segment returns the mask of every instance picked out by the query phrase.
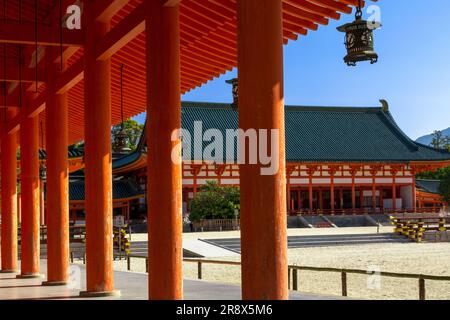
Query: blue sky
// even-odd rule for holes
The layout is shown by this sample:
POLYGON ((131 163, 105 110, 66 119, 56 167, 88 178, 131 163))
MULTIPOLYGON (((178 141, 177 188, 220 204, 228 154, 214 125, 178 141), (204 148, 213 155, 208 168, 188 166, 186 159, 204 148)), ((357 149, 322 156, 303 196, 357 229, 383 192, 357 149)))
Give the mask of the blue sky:
MULTIPOLYGON (((285 59, 285 96, 286 104, 300 105, 337 106, 378 106, 380 97, 386 99, 390 104, 390 109, 402 129, 413 139, 437 129, 444 129, 450 127, 450 40, 450 0, 434 0, 431 6, 430 1, 406 0, 380 0, 377 4, 381 10, 382 29, 375 31, 376 50, 380 57, 378 64, 372 65, 364 63, 355 68, 347 67, 342 60, 345 54, 344 36, 336 30, 337 26, 353 20, 353 15, 343 15, 340 21, 330 20, 329 26, 320 26, 318 31, 310 31, 307 37, 299 37, 298 41, 289 43, 284 49, 285 59)), ((224 80, 237 76, 235 70, 184 95, 183 100, 192 101, 231 102, 230 86, 224 80)))

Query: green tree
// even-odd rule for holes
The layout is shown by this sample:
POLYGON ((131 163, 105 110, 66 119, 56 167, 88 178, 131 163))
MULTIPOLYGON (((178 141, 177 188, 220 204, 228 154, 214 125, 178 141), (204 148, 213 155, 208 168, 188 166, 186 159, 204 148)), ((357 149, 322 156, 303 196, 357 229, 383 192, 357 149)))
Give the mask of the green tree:
POLYGON ((449 136, 445 136, 442 131, 434 131, 432 135, 433 137, 431 144, 434 148, 441 149, 445 149, 450 151, 450 138, 449 136))
MULTIPOLYGON (((137 122, 137 121, 130 119, 126 120, 123 124, 124 125, 124 129, 127 135, 127 140, 128 146, 132 151, 136 150, 140 138, 144 129, 144 125, 137 122)), ((112 143, 114 146, 114 138, 115 134, 122 130, 122 124, 118 124, 118 125, 112 127, 111 133, 112 135, 112 143)))
POLYGON ((190 213, 189 217, 192 222, 196 222, 205 219, 231 219, 235 218, 235 210, 240 208, 240 193, 238 188, 234 187, 221 187, 215 182, 211 181, 207 181, 207 183, 196 195, 190 202, 190 213))
POLYGON ((446 167, 444 168, 439 169, 436 171, 429 171, 421 173, 416 176, 416 178, 420 179, 437 180, 443 180, 446 176, 450 175, 450 167, 446 167))
POLYGON ((442 174, 441 181, 439 191, 443 198, 447 203, 450 203, 450 167, 442 174))

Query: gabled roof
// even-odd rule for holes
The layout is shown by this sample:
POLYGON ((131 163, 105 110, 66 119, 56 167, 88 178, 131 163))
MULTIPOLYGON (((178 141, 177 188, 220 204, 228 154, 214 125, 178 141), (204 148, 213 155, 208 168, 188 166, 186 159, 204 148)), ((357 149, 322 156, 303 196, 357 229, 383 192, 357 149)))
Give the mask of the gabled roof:
MULTIPOLYGON (((84 152, 76 147, 70 146, 68 149, 68 158, 71 159, 81 158, 84 156, 84 152)), ((47 155, 45 150, 41 149, 39 151, 39 159, 42 160, 46 159, 47 155)))
POLYGON ((440 194, 439 189, 441 181, 439 180, 433 180, 417 179, 416 182, 416 186, 419 190, 427 193, 436 194, 440 194))
MULTIPOLYGON (((396 123, 389 111, 379 107, 371 108, 349 107, 320 107, 286 106, 285 122, 286 126, 286 158, 288 162, 400 162, 423 161, 450 161, 450 152, 436 149, 416 143, 403 133, 396 123)), ((182 103, 182 127, 190 132, 193 138, 194 121, 202 121, 203 132, 209 129, 218 129, 225 134, 225 129, 236 129, 238 125, 238 111, 229 104, 211 103, 186 102, 182 103)))
MULTIPOLYGON (((146 192, 142 191, 135 181, 128 179, 125 180, 119 180, 113 181, 113 199, 115 200, 132 198, 138 196, 144 195, 146 192)), ((85 182, 82 180, 78 181, 74 181, 70 182, 69 187, 69 195, 70 201, 85 201, 85 182)))

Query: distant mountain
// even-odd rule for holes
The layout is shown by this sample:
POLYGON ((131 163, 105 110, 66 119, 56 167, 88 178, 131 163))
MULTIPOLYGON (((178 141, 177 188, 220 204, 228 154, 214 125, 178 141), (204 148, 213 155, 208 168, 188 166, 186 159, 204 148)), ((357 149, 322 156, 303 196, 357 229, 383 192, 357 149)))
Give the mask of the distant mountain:
MULTIPOLYGON (((426 145, 430 145, 432 142, 433 137, 431 133, 430 135, 426 135, 421 137, 416 140, 417 142, 426 145)), ((444 136, 450 136, 450 128, 447 128, 449 129, 442 130, 444 136)))

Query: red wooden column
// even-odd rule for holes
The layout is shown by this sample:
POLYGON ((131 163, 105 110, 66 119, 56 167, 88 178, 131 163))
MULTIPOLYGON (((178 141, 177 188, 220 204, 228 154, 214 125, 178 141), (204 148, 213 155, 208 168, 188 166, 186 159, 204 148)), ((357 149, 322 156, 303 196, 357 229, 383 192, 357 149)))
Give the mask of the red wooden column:
POLYGON ((397 195, 396 181, 396 177, 397 176, 393 175, 392 192, 393 203, 393 207, 394 213, 397 209, 397 201, 396 203, 397 195))
POLYGON ((330 176, 330 208, 331 206, 332 213, 334 213, 335 207, 335 176, 338 169, 338 168, 331 166, 329 166, 328 172, 330 176))
POLYGON ((313 176, 317 169, 317 167, 315 166, 307 166, 307 170, 309 181, 308 185, 309 201, 309 209, 311 213, 313 210, 314 201, 313 196, 313 176))
POLYGON ((20 134, 21 168, 21 270, 21 274, 18 278, 31 278, 40 277, 40 209, 39 148, 39 133, 38 116, 36 116, 22 119, 20 134))
POLYGON ((352 195, 352 208, 354 212, 356 209, 356 185, 355 181, 356 179, 356 175, 358 171, 358 168, 354 166, 351 166, 350 171, 350 172, 352 176, 352 191, 351 189, 352 195))
POLYGON ((79 293, 83 296, 88 297, 118 295, 114 288, 113 268, 112 263, 113 257, 112 212, 112 170, 111 147, 111 64, 109 59, 100 61, 96 59, 97 45, 109 29, 109 23, 96 21, 94 15, 94 1, 85 1, 84 9, 86 40, 84 51, 85 66, 84 71, 85 113, 85 188, 86 198, 85 202, 86 214, 86 270, 87 274, 86 291, 79 293))
MULTIPOLYGON (((18 269, 18 261, 17 230, 18 226, 17 201, 17 133, 4 134, 1 139, 1 222, 1 273, 15 273, 18 269)), ((17 113, 16 110, 8 110, 6 121, 15 117, 17 113)))
MULTIPOLYGON (((253 129, 275 129, 279 131, 278 144, 278 157, 279 171, 272 175, 262 175, 260 170, 262 165, 240 164, 242 261, 242 299, 288 299, 288 294, 286 196, 285 139, 283 71, 282 0, 265 0, 263 4, 258 0, 237 0, 238 40, 239 106, 239 127, 244 130, 253 129)), ((246 151, 250 150, 246 145, 246 151)))
POLYGON ((69 207, 68 184, 68 115, 67 94, 57 95, 54 90, 56 77, 62 72, 58 69, 60 65, 56 66, 54 62, 57 57, 56 53, 57 49, 51 48, 47 48, 46 60, 47 66, 47 87, 46 116, 46 129, 47 179, 46 219, 47 225, 47 282, 42 283, 45 285, 66 285, 68 280, 69 258, 69 207))
POLYGON ((376 199, 376 178, 374 175, 372 178, 372 203, 374 212, 375 214, 377 206, 376 199))
POLYGON ((392 177, 393 181, 392 182, 392 189, 393 207, 393 208, 394 213, 397 209, 397 204, 396 202, 397 196, 396 177, 398 173, 399 169, 396 167, 391 167, 391 170, 390 170, 392 177))
POLYGON ((163 0, 147 0, 146 17, 147 65, 148 130, 149 153, 148 160, 148 196, 149 272, 149 298, 157 300, 165 299, 176 300, 183 298, 182 268, 182 178, 181 151, 176 153, 176 158, 172 159, 172 152, 174 148, 180 146, 180 140, 170 141, 174 130, 181 129, 181 82, 180 59, 180 20, 179 5, 169 6, 163 6, 163 0))

